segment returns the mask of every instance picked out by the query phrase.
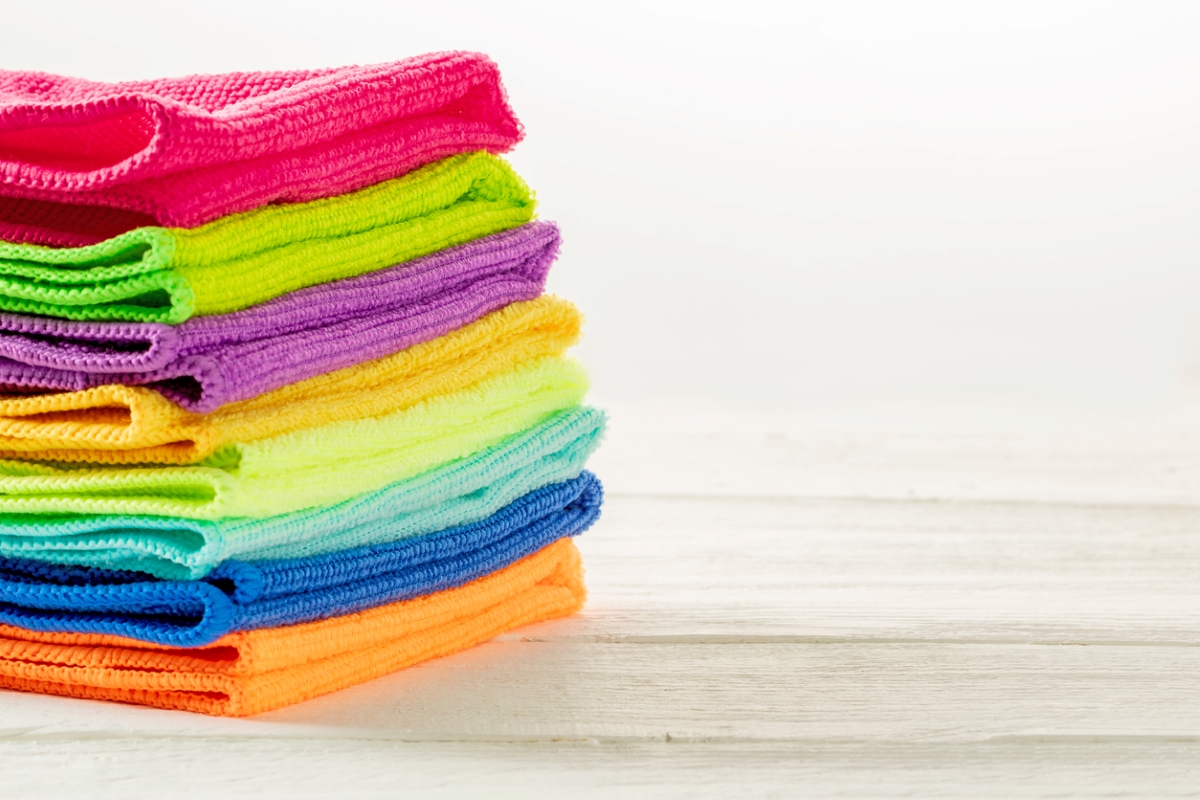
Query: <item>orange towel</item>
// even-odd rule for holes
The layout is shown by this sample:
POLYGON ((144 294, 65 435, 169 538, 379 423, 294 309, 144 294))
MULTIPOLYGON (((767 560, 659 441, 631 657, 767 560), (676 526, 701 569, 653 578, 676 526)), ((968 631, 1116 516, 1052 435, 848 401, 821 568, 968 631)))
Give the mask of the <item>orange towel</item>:
POLYGON ((130 639, 104 635, 37 633, 0 625, 0 687, 84 698, 113 700, 227 716, 245 716, 260 713, 361 683, 419 662, 457 652, 519 626, 576 612, 585 600, 580 555, 572 542, 564 538, 504 569, 459 588, 324 621, 230 634, 201 649, 162 648, 130 639))
POLYGON ((188 412, 153 391, 142 387, 107 385, 84 391, 0 399, 0 457, 23 460, 187 464, 200 462, 223 444, 254 441, 338 421, 379 416, 406 408, 432 396, 451 393, 531 359, 564 353, 579 337, 583 317, 570 302, 549 296, 510 305, 451 333, 387 357, 292 384, 251 399, 228 404, 207 415, 188 412))

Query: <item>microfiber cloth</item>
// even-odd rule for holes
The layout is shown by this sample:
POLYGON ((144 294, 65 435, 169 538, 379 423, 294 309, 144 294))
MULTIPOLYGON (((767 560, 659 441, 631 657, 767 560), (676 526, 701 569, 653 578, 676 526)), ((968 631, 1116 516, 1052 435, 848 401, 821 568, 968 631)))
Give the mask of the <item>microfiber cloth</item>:
POLYGON ((166 648, 111 635, 30 632, 13 626, 0 626, 0 688, 134 703, 227 716, 248 716, 358 684, 424 660, 451 654, 523 625, 571 614, 581 609, 586 598, 579 552, 570 539, 562 539, 506 568, 461 587, 327 620, 230 634, 203 648, 166 648))
POLYGON ((454 392, 530 359, 562 354, 579 339, 582 318, 576 307, 564 300, 551 296, 515 303, 447 334, 386 357, 315 377, 201 415, 186 411, 149 388, 109 385, 77 392, 0 399, 0 458, 48 461, 78 461, 98 463, 197 463, 225 444, 250 442, 343 420, 361 419, 391 413, 436 395, 454 392))
POLYGON ((340 501, 473 454, 580 402, 588 386, 583 369, 571 359, 552 357, 532 361, 455 393, 439 396, 386 416, 334 423, 254 442, 223 447, 201 465, 146 467, 105 466, 76 468, 11 460, 0 461, 0 513, 86 513, 147 514, 209 519, 233 516, 269 516, 340 501))
POLYGON ((304 71, 224 74, 117 83, 103 83, 34 72, 0 71, 0 197, 36 199, 0 202, 0 239, 65 246, 94 243, 129 229, 150 224, 191 227, 274 202, 299 202, 346 193, 402 174, 443 157, 472 150, 507 151, 523 134, 507 103, 496 65, 480 54, 443 52, 383 65, 304 71))
POLYGON ((531 223, 389 269, 303 289, 236 313, 189 319, 181 325, 71 321, 0 313, 0 384, 11 388, 75 391, 108 384, 148 385, 188 410, 204 412, 293 383, 379 357, 440 336, 512 302, 539 296, 560 241, 557 230, 552 224, 531 223))
POLYGON ((273 205, 225 217, 195 229, 142 227, 89 246, 64 249, 0 242, 0 310, 82 320, 116 320, 179 323, 195 315, 227 314, 305 287, 375 271, 528 222, 534 214, 534 201, 527 186, 504 161, 484 152, 449 157, 403 176, 340 196, 291 205, 273 205))
POLYGON ((156 516, 104 515, 0 515, 0 555, 58 563, 141 571, 165 579, 186 580, 206 577, 221 561, 297 558, 398 540, 480 520, 529 491, 578 476, 603 435, 604 415, 594 408, 578 407, 558 413, 531 429, 511 436, 493 447, 338 504, 264 518, 197 520, 156 516))
POLYGON ((171 647, 199 647, 235 631, 292 625, 347 614, 459 586, 503 568, 561 538, 581 534, 599 517, 602 494, 600 482, 586 471, 576 479, 536 489, 482 521, 392 543, 297 559, 256 561, 225 561, 203 581, 165 581, 140 573, 48 564, 36 561, 0 558, 0 623, 37 631, 111 634, 171 647))

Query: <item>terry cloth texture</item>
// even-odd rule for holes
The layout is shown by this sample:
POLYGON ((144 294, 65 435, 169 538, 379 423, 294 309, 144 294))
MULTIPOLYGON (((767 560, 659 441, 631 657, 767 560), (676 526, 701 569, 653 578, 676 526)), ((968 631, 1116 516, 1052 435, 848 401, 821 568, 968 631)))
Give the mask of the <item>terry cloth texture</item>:
POLYGON ((0 399, 0 458, 103 463, 197 463, 225 444, 255 441, 306 428, 392 413, 429 397, 453 392, 538 357, 562 354, 579 339, 582 317, 573 305, 555 297, 542 297, 537 300, 515 303, 455 331, 378 360, 319 376, 201 415, 184 410, 148 388, 108 385, 80 392, 0 399))
POLYGON ((0 626, 0 688, 136 703, 227 716, 252 715, 357 684, 425 660, 454 653, 522 625, 575 613, 585 601, 580 555, 571 540, 565 538, 508 567, 462 587, 323 621, 230 634, 203 648, 183 649, 165 648, 111 635, 32 632, 12 626, 0 626))
POLYGON ((150 514, 205 519, 233 516, 268 516, 338 502, 412 476, 494 445, 580 402, 587 389, 587 378, 578 363, 559 356, 532 361, 455 393, 435 397, 387 416, 333 423, 256 442, 223 447, 201 465, 146 467, 71 467, 11 460, 0 461, 0 513, 150 514))
POLYGON ((61 249, 24 244, 0 243, 0 310, 82 320, 116 320, 179 323, 195 315, 227 314, 302 288, 375 271, 528 222, 533 217, 534 201, 528 187, 503 160, 484 152, 448 157, 401 177, 343 195, 294 205, 273 205, 226 217, 195 229, 142 227, 89 246, 61 249))
POLYGON ((0 239, 64 246, 86 245, 148 223, 188 228, 274 202, 300 202, 346 193, 399 175, 446 156, 474 150, 505 152, 521 139, 521 128, 508 105, 495 64, 481 54, 443 52, 383 65, 309 71, 240 73, 118 83, 102 83, 33 72, 0 71, 0 197, 34 199, 44 202, 0 202, 0 239))
POLYGON ((110 634, 173 647, 199 647, 235 631, 290 625, 339 616, 459 586, 503 568, 561 538, 581 534, 599 517, 602 493, 599 481, 587 471, 573 481, 547 486, 523 496, 485 520, 398 542, 297 559, 223 563, 204 581, 164 581, 139 573, 53 565, 35 561, 0 559, 0 622, 28 630, 110 634))
POLYGON ((204 412, 318 375, 367 361, 440 336, 512 302, 538 297, 560 242, 556 227, 546 223, 531 223, 389 269, 303 289, 236 313, 190 319, 180 325, 71 321, 0 313, 0 387, 72 391, 110 384, 148 385, 188 410, 204 412))
POLYGON ((533 428, 510 437, 495 446, 408 479, 336 504, 262 519, 248 518, 196 520, 167 517, 115 515, 0 515, 0 552, 3 556, 143 572, 166 579, 183 580, 203 578, 226 559, 252 560, 296 558, 394 541, 480 520, 529 491, 578 476, 603 435, 604 415, 593 408, 579 407, 557 414, 533 428))

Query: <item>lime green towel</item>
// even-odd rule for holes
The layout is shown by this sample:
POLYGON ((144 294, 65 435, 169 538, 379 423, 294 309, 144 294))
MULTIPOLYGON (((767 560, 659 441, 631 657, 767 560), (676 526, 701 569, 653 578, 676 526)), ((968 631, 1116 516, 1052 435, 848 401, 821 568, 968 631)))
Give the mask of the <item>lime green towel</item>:
POLYGON ((535 204, 530 190, 505 161, 484 152, 449 157, 403 176, 349 194, 305 203, 266 206, 253 211, 231 215, 195 229, 142 227, 93 245, 62 249, 0 242, 0 310, 83 320, 118 320, 178 323, 192 316, 230 313, 301 288, 378 270, 522 224, 532 219, 535 204))
POLYGON ((0 461, 0 514, 46 514, 79 513, 144 514, 202 519, 269 516, 335 503, 375 490, 491 446, 581 402, 587 388, 586 374, 574 360, 558 356, 535 360, 451 394, 439 396, 386 416, 334 423, 250 443, 225 446, 202 464, 190 466, 74 468, 17 461, 0 461))

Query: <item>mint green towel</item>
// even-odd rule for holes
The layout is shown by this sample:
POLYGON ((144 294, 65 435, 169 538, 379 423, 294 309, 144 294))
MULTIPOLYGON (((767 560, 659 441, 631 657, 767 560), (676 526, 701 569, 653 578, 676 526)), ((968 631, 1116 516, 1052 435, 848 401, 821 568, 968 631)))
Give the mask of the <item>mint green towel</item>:
POLYGON ((603 435, 604 417, 598 409, 577 407, 557 413, 533 428, 511 436, 495 446, 338 504, 261 519, 194 520, 156 516, 99 515, 0 515, 0 556, 146 572, 168 580, 192 580, 202 578, 223 561, 295 558, 388 542, 480 521, 530 491, 578 476, 603 435))

